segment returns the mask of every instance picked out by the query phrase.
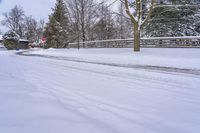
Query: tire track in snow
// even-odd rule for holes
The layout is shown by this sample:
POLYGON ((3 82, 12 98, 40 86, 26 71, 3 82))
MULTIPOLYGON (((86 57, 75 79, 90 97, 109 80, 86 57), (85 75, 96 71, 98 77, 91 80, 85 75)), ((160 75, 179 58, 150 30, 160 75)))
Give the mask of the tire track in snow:
POLYGON ((92 64, 101 65, 117 67, 128 68, 141 69, 145 70, 156 71, 172 73, 181 73, 185 74, 198 75, 199 77, 200 73, 200 70, 198 69, 177 68, 173 67, 158 66, 144 65, 127 65, 111 63, 99 62, 83 60, 77 58, 63 57, 51 56, 47 55, 33 54, 27 53, 30 51, 23 51, 21 52, 17 52, 17 55, 26 56, 39 57, 53 59, 67 61, 83 63, 92 64))
MULTIPOLYGON (((102 126, 111 127, 113 123, 108 122, 105 120, 99 117, 95 117, 92 115, 97 114, 102 114, 110 117, 117 121, 122 120, 125 124, 126 122, 126 126, 130 124, 130 125, 141 126, 149 127, 153 127, 151 130, 155 132, 161 132, 162 130, 157 127, 154 127, 154 126, 151 122, 151 118, 150 118, 143 116, 143 118, 146 118, 146 121, 139 121, 141 120, 134 117, 132 118, 127 115, 124 116, 124 114, 129 114, 129 111, 126 109, 124 109, 114 105, 107 104, 103 101, 94 97, 89 96, 83 93, 73 92, 75 91, 63 92, 61 90, 65 89, 61 86, 58 90, 53 87, 52 89, 51 86, 48 89, 53 96, 56 97, 61 106, 65 107, 65 106, 69 104, 69 103, 65 101, 68 101, 72 92, 77 99, 81 99, 80 101, 76 101, 76 99, 70 99, 74 102, 78 104, 74 106, 74 104, 71 105, 72 108, 77 108, 77 106, 83 106, 83 108, 81 108, 76 112, 80 112, 83 115, 85 115, 89 117, 91 121, 96 122, 100 122, 102 126), (63 96, 65 93, 67 97, 63 96), (62 92, 58 92, 59 89, 62 92)), ((100 65, 111 66, 127 68, 137 68, 137 67, 117 66, 118 65, 100 63, 96 62, 91 62, 68 58, 51 56, 31 55, 24 55, 27 56, 32 56, 48 58, 58 60, 74 62, 79 63, 84 63, 100 65)), ((70 68, 75 70, 92 72, 91 71, 91 70, 84 68, 80 70, 80 68, 72 66, 62 66, 65 67, 70 68)), ((167 70, 159 70, 155 72, 168 72, 172 73, 170 70, 166 71, 167 70)), ((179 72, 177 73, 187 74, 198 75, 200 74, 195 74, 183 72, 179 72)), ((153 70, 145 67, 145 68, 142 67, 137 69, 151 70, 153 70)), ((112 73, 100 72, 105 75, 109 75, 109 74, 113 75, 113 73, 112 73)), ((156 121, 158 123, 160 122, 153 119, 152 121, 156 121)), ((92 71, 93 73, 97 73, 99 72, 92 71)), ((132 75, 124 75, 129 77, 132 75)), ((119 75, 118 72, 116 75, 120 76, 119 75)), ((169 126, 169 130, 171 128, 173 128, 169 126)), ((168 125, 163 125, 167 127, 168 125)), ((131 111, 130 114, 131 116, 131 111)))
MULTIPOLYGON (((63 107, 67 110, 73 111, 75 113, 84 117, 92 123, 97 123, 103 127, 108 129, 112 132, 113 131, 116 133, 120 133, 123 131, 119 131, 122 129, 117 130, 111 127, 114 125, 102 117, 100 117, 96 114, 103 114, 107 116, 109 118, 115 119, 115 121, 122 121, 127 124, 125 125, 128 127, 142 127, 145 125, 150 125, 147 127, 151 127, 151 121, 152 119, 147 116, 145 116, 145 121, 141 121, 139 116, 135 118, 132 117, 133 113, 134 112, 138 114, 140 114, 141 113, 136 110, 134 110, 126 108, 111 104, 105 102, 95 98, 79 92, 66 90, 62 87, 58 87, 58 83, 56 87, 60 89, 56 89, 50 85, 46 85, 49 86, 45 90, 49 92, 49 94, 56 98, 57 102, 63 107), (77 103, 74 105, 71 102, 77 103)), ((154 128, 153 127, 148 130, 154 132, 160 129, 154 128)), ((48 83, 42 82, 41 81, 41 86, 42 84, 46 84, 48 83)))
MULTIPOLYGON (((83 71, 97 74, 101 74, 114 77, 120 77, 121 80, 132 79, 130 82, 134 82, 136 80, 138 81, 134 83, 136 84, 140 84, 141 86, 145 84, 144 83, 148 81, 150 81, 156 84, 167 84, 172 87, 178 87, 180 86, 178 82, 177 84, 176 81, 172 80, 169 81, 169 78, 167 81, 166 79, 158 80, 158 78, 152 77, 146 77, 139 75, 135 73, 115 73, 111 72, 97 71, 81 67, 79 67, 72 65, 63 64, 62 67, 68 68, 77 71, 83 71), (145 82, 143 82, 144 80, 145 82)), ((27 50, 24 55, 24 52, 20 52, 19 54, 25 56, 29 56, 40 57, 49 59, 53 59, 63 61, 63 60, 65 61, 77 63, 82 63, 98 65, 102 65, 101 63, 90 63, 83 61, 69 60, 64 57, 58 57, 58 58, 54 56, 50 56, 30 54, 26 54, 27 50), (62 59, 63 58, 65 59, 62 59)), ((178 72, 179 73, 169 71, 155 70, 149 71, 149 69, 145 69, 141 68, 143 70, 147 70, 147 72, 153 72, 165 74, 171 74, 180 76, 184 76, 191 77, 197 79, 199 79, 199 76, 200 74, 196 73, 192 73, 178 72), (182 75, 183 74, 185 75, 182 75)), ((186 86, 183 87, 186 89, 190 89, 190 85, 186 86)), ((110 66, 112 67, 114 65, 106 65, 104 63, 103 66, 110 66)), ((57 66, 59 64, 57 63, 52 63, 52 64, 57 66)), ((123 68, 135 68, 133 67, 120 67, 123 68)), ((186 69, 182 69, 180 70, 184 70, 186 69)), ((189 70, 191 69, 187 69, 185 70, 189 70)), ((136 68, 140 69, 139 67, 136 68)), ((118 67, 116 66, 115 66, 116 68, 118 67)), ((177 68, 175 69, 180 69, 178 68, 177 68)), ((198 69, 197 71, 199 72, 198 69)), ((148 86, 148 83, 147 84, 148 86)))

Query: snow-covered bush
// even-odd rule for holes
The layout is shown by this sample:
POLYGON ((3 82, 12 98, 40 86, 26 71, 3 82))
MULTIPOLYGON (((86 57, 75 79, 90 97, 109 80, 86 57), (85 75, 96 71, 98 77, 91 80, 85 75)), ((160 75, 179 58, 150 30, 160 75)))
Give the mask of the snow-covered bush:
POLYGON ((5 33, 3 37, 3 41, 4 45, 8 50, 12 50, 17 49, 17 45, 19 41, 19 36, 16 32, 12 31, 9 31, 5 33))

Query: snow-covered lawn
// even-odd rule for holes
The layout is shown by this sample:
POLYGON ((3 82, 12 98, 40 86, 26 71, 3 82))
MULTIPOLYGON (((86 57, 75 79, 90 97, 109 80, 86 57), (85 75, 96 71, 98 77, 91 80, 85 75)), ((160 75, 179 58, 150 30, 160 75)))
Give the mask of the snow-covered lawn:
POLYGON ((144 65, 159 66, 172 67, 181 68, 200 69, 200 49, 176 48, 172 49, 168 48, 150 48, 142 49, 140 53, 133 53, 132 49, 123 48, 121 49, 83 49, 79 50, 75 49, 62 49, 58 50, 54 49, 42 50, 36 50, 29 53, 35 54, 52 56, 61 57, 66 57, 69 59, 88 61, 94 62, 105 63, 110 63, 128 65, 144 65))
POLYGON ((35 54, 35 56, 26 56, 16 55, 14 52, 0 51, 0 115, 0 133, 199 133, 200 131, 200 74, 198 73, 200 68, 200 49, 142 49, 142 53, 133 54, 131 49, 88 49, 79 51, 74 49, 70 50, 59 50, 52 49, 48 50, 36 50, 23 54, 35 54), (152 71, 149 66, 155 66, 152 71), (173 69, 163 69, 170 66, 173 69), (194 69, 193 73, 186 72, 194 69), (157 71, 156 66, 162 66, 160 67, 157 71), (130 65, 134 67, 125 67, 130 65), (143 66, 148 66, 140 69, 143 66))

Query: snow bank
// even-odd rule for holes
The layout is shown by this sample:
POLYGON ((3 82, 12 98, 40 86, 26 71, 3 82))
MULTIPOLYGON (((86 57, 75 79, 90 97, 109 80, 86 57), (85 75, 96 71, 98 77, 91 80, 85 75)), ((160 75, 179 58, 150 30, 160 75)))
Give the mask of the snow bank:
POLYGON ((35 54, 52 56, 61 57, 74 58, 78 60, 90 61, 94 62, 103 63, 111 63, 127 65, 144 65, 159 66, 172 67, 179 68, 196 69, 200 69, 200 49, 187 49, 169 48, 171 49, 165 48, 150 48, 144 49, 139 53, 134 53, 133 54, 132 49, 128 49, 124 48, 125 49, 83 49, 79 50, 73 49, 60 49, 58 50, 54 49, 44 50, 40 50, 32 51, 31 54, 35 54))

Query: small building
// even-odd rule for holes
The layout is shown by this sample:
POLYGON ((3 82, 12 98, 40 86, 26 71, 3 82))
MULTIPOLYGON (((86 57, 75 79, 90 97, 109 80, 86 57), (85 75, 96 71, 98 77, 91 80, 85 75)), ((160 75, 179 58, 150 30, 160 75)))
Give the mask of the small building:
POLYGON ((0 36, 0 43, 2 43, 3 42, 3 38, 1 34, 0 36))
POLYGON ((28 49, 29 47, 29 40, 24 39, 20 39, 19 42, 19 44, 17 46, 18 49, 28 49))
POLYGON ((2 42, 3 42, 3 38, 1 34, 0 37, 0 49, 5 48, 2 42))

